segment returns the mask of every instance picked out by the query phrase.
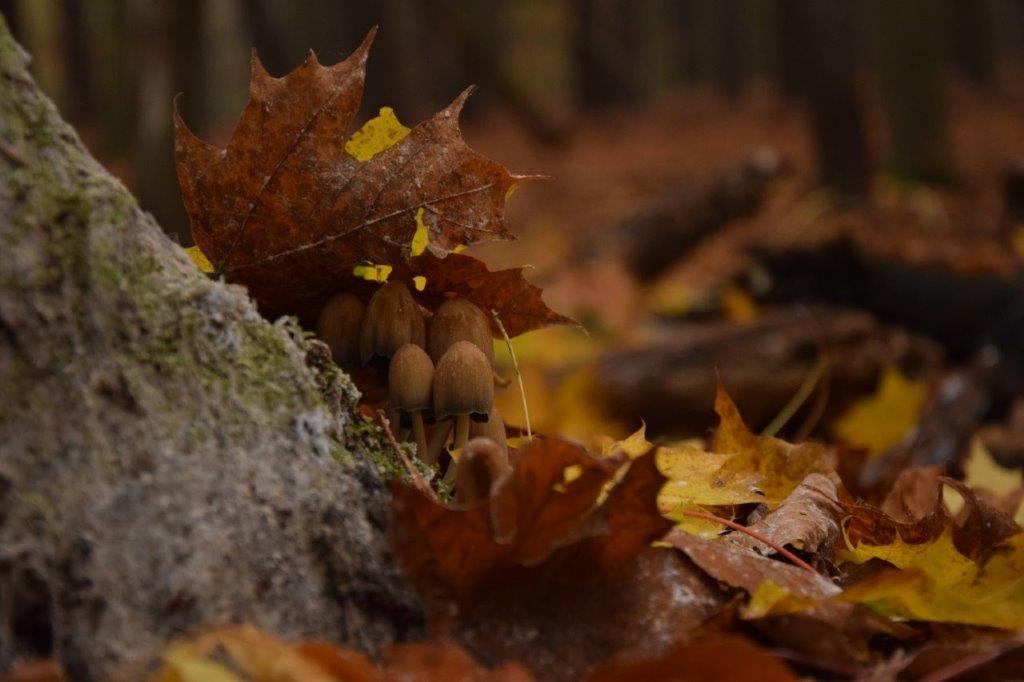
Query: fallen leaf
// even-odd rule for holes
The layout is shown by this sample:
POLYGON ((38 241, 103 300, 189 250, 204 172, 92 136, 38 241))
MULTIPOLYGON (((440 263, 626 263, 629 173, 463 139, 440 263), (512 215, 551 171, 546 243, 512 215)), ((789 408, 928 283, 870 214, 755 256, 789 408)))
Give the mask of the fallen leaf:
POLYGON ((480 665, 464 650, 457 646, 442 642, 406 643, 386 647, 381 651, 379 667, 360 653, 323 642, 305 641, 293 644, 278 640, 249 625, 244 625, 210 631, 172 645, 165 654, 163 666, 150 678, 150 682, 361 682, 386 682, 394 680, 413 682, 445 682, 449 680, 472 680, 482 682, 529 682, 534 679, 523 667, 515 663, 507 663, 491 670, 480 665))
POLYGON ((888 545, 863 545, 837 552, 838 559, 861 563, 873 558, 884 560, 899 569, 877 573, 848 587, 840 597, 841 601, 864 604, 887 617, 969 624, 1009 629, 1024 629, 1024 534, 1018 533, 993 553, 982 566, 958 552, 954 545, 952 528, 948 528, 936 540, 913 545, 899 539, 888 545))
POLYGON ((724 680, 757 680, 761 682, 784 682, 798 679, 783 662, 769 652, 745 639, 733 636, 721 636, 716 638, 677 647, 664 656, 657 659, 635 663, 617 663, 587 677, 585 682, 631 682, 635 680, 654 680, 700 682, 718 682, 724 680))
POLYGON ((752 474, 757 476, 757 488, 764 493, 763 502, 773 507, 779 504, 811 473, 831 474, 834 470, 834 462, 827 449, 818 443, 808 442, 794 445, 780 439, 755 434, 750 431, 740 415, 737 407, 720 383, 715 402, 715 410, 721 420, 712 442, 712 451, 729 455, 716 474, 727 486, 731 480, 747 478, 752 474))
MULTIPOLYGON (((779 507, 748 527, 753 531, 783 546, 789 545, 810 553, 829 556, 834 543, 841 535, 839 523, 845 513, 838 502, 835 482, 823 474, 814 473, 808 476, 779 507)), ((769 546, 749 536, 734 534, 733 541, 766 555, 775 552, 769 546)))
POLYGON ((854 404, 835 421, 833 428, 836 436, 847 444, 868 449, 871 458, 877 457, 900 442, 908 432, 917 425, 928 396, 928 388, 924 383, 908 380, 896 367, 890 366, 884 369, 874 394, 854 404))
POLYGON ((703 570, 715 579, 744 590, 749 594, 755 594, 763 582, 770 582, 792 595, 815 602, 840 594, 840 589, 824 577, 792 565, 762 556, 749 548, 729 540, 709 540, 674 530, 665 537, 665 542, 681 550, 703 570))
POLYGON ((430 633, 452 638, 486 660, 520 660, 543 679, 574 679, 622 650, 638 655, 660 655, 720 607, 721 596, 702 574, 673 553, 649 547, 673 525, 659 514, 655 499, 664 481, 651 456, 599 458, 565 441, 537 437, 523 447, 511 476, 486 499, 468 507, 438 504, 407 484, 393 484, 395 555, 424 600, 430 633), (602 491, 621 465, 629 467, 604 497, 602 491), (568 467, 579 467, 570 481, 565 475, 568 467))
POLYGON ((193 135, 175 110, 175 155, 182 194, 198 249, 227 280, 245 285, 267 315, 292 314, 308 316, 308 309, 330 295, 353 286, 353 269, 366 263, 398 267, 423 250, 417 276, 426 277, 424 296, 444 295, 443 274, 449 272, 451 291, 468 287, 489 307, 501 309, 516 332, 560 319, 539 302, 539 290, 529 287, 518 269, 489 274, 481 263, 465 255, 439 269, 434 264, 461 246, 513 238, 504 223, 506 193, 526 177, 512 176, 503 166, 469 149, 461 135, 457 119, 470 91, 465 91, 446 109, 410 130, 399 124, 390 108, 349 136, 362 96, 367 56, 375 31, 346 61, 323 67, 312 53, 304 64, 283 78, 270 77, 253 55, 249 99, 226 148, 216 148, 193 135), (502 305, 502 296, 518 305, 502 305))

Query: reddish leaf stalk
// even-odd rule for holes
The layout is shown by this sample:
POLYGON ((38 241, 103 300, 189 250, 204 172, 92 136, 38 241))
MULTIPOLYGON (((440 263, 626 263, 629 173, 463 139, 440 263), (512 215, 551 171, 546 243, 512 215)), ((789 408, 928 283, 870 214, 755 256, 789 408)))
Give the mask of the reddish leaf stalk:
POLYGON ((435 502, 439 502, 435 492, 416 467, 398 443, 390 427, 390 423, 383 410, 377 409, 378 418, 387 438, 409 473, 414 483, 419 489, 430 497, 435 502))
POLYGON ((743 533, 768 546, 798 567, 817 575, 821 575, 817 570, 789 550, 759 533, 737 523, 710 513, 687 510, 682 510, 683 515, 719 523, 739 532, 743 533))

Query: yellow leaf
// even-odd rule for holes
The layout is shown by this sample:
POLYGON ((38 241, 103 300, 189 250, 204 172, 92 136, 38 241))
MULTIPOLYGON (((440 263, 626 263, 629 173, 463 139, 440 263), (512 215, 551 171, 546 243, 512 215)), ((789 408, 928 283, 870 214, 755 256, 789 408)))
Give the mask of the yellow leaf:
POLYGON ((171 649, 163 658, 166 664, 166 671, 162 672, 163 676, 155 679, 177 682, 242 682, 241 678, 221 664, 203 658, 187 651, 185 647, 179 646, 171 649))
POLYGON ((927 386, 922 382, 907 380, 898 369, 890 366, 885 368, 875 393, 851 406, 833 425, 836 436, 850 445, 866 448, 873 459, 901 441, 908 432, 916 426, 928 396, 927 386))
POLYGON ((729 456, 717 473, 723 484, 728 483, 737 488, 752 477, 757 490, 764 494, 761 500, 773 508, 779 504, 811 473, 833 475, 833 467, 826 448, 818 443, 808 442, 794 445, 773 437, 754 434, 745 424, 736 406, 723 387, 719 386, 714 407, 721 421, 712 444, 712 450, 729 456))
POLYGON ((220 652, 225 652, 233 668, 244 675, 244 679, 256 682, 275 682, 285 680, 302 680, 306 682, 329 682, 336 679, 313 661, 306 658, 295 647, 277 640, 249 625, 245 625, 207 632, 190 641, 174 645, 165 657, 166 665, 151 678, 151 682, 235 682, 242 679, 217 662, 225 659, 220 652))
POLYGON ((642 425, 639 429, 625 439, 617 441, 609 437, 602 437, 600 444, 602 456, 608 456, 613 454, 618 451, 625 453, 629 458, 634 459, 645 454, 651 449, 652 445, 646 438, 645 434, 646 430, 646 426, 642 425))
POLYGON ((837 559, 861 563, 871 558, 880 558, 898 567, 901 571, 888 571, 855 584, 836 598, 841 601, 863 604, 888 617, 988 626, 1007 629, 1024 629, 1024 532, 1012 537, 981 566, 959 553, 952 542, 952 530, 948 529, 936 541, 909 546, 899 538, 891 545, 858 547, 837 552, 837 559))
POLYGON ((186 249, 186 253, 193 262, 199 269, 201 271, 208 274, 214 272, 214 266, 198 246, 193 246, 186 249))
POLYGON ((428 229, 423 220, 424 208, 420 206, 414 214, 414 218, 416 229, 410 244, 411 255, 414 257, 422 254, 427 248, 429 241, 429 236, 428 229))
POLYGON ((722 292, 720 296, 720 304, 726 318, 737 323, 746 323, 756 319, 758 312, 758 306, 756 301, 744 290, 734 285, 729 285, 722 292))
POLYGON ((1020 470, 1004 468, 996 462, 980 438, 974 438, 972 442, 970 452, 963 465, 965 476, 965 483, 972 488, 983 488, 997 495, 1002 495, 1019 489, 1024 482, 1020 470))
POLYGON ((415 276, 411 279, 413 279, 414 288, 418 291, 422 292, 425 288, 427 283, 427 278, 424 276, 415 276))
POLYGON ((742 617, 749 620, 772 616, 783 615, 805 611, 813 606, 816 602, 812 599, 794 594, 784 587, 767 579, 759 585, 757 589, 751 596, 749 601, 743 611, 742 617))
POLYGON ((660 447, 656 453, 656 461, 659 469, 669 480, 659 493, 658 503, 661 508, 671 510, 692 505, 720 506, 767 501, 756 485, 758 479, 752 474, 722 476, 720 470, 728 459, 728 455, 705 451, 695 446, 684 445, 675 447, 660 447))
POLYGON ((379 111, 379 115, 366 122, 345 144, 345 151, 352 157, 361 162, 368 161, 376 155, 395 145, 408 135, 411 130, 400 123, 391 107, 382 107, 379 111))
POLYGON ((363 263, 353 268, 353 275, 367 281, 385 283, 393 269, 392 265, 367 263, 363 263))

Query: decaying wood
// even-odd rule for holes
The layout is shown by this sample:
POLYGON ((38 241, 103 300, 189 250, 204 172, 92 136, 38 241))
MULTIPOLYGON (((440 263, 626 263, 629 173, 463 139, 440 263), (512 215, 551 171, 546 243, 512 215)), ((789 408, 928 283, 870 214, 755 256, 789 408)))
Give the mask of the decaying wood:
POLYGON ((247 621, 283 637, 317 636, 372 650, 419 626, 419 606, 390 560, 386 531, 389 522, 386 493, 368 456, 382 447, 373 430, 353 415, 354 386, 330 364, 323 344, 304 341, 294 326, 263 320, 243 290, 204 278, 119 183, 94 161, 26 72, 27 58, 0 20, 0 393, 0 671, 22 657, 56 656, 73 680, 139 679, 169 638, 197 627, 247 621))
POLYGON ((785 172, 786 166, 775 151, 761 150, 740 162, 726 167, 653 201, 625 219, 612 226, 596 241, 591 234, 582 252, 593 254, 595 249, 620 254, 631 271, 642 281, 652 281, 671 264, 683 257, 688 250, 730 221, 751 215, 760 207, 770 182, 785 172))
MULTIPOLYGON (((767 424, 796 393, 823 353, 827 362, 828 402, 825 423, 859 396, 872 392, 882 366, 895 363, 917 376, 931 376, 939 367, 942 352, 935 344, 880 325, 868 314, 824 308, 766 311, 747 326, 724 322, 691 322, 666 326, 657 342, 643 348, 611 353, 600 360, 597 370, 598 399, 603 401, 609 413, 629 423, 646 422, 650 433, 688 436, 699 435, 715 420, 712 407, 718 375, 738 404, 747 423, 756 430, 767 424)), ((792 428, 798 427, 803 415, 797 415, 792 428)))

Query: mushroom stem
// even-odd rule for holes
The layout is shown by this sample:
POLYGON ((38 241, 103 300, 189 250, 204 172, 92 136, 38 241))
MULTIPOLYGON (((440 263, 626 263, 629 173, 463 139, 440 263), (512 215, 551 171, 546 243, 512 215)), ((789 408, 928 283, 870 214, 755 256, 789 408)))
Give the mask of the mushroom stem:
POLYGON ((470 423, 470 414, 460 414, 456 416, 456 427, 453 445, 453 449, 457 450, 463 447, 468 440, 470 423))
POLYGON ((431 437, 423 461, 432 466, 436 464, 452 430, 452 423, 449 419, 437 424, 432 430, 431 437))
POLYGON ((417 447, 417 456, 424 461, 428 454, 426 436, 422 414, 419 409, 411 412, 413 434, 417 447))

